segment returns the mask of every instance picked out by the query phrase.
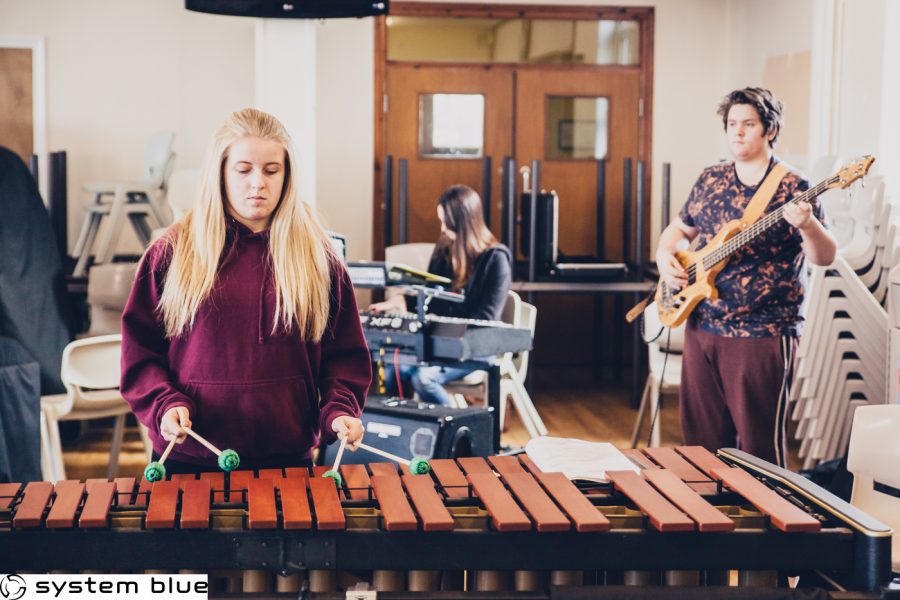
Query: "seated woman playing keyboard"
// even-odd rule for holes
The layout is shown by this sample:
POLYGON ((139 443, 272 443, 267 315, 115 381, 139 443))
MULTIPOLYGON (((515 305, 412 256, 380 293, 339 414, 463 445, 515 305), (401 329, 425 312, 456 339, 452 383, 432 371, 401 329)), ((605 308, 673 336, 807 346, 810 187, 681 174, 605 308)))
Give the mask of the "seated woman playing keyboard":
MULTIPOLYGON (((465 294, 465 302, 457 303, 436 299, 429 304, 429 312, 436 315, 485 320, 500 320, 511 283, 511 254, 506 246, 499 243, 484 223, 481 199, 475 191, 464 185, 454 185, 443 192, 438 200, 437 215, 441 223, 441 235, 429 262, 428 271, 451 279, 452 291, 465 294)), ((474 369, 461 367, 404 365, 397 369, 385 369, 388 394, 398 394, 397 370, 401 380, 411 379, 413 388, 423 402, 453 406, 453 399, 443 387, 444 383, 462 378, 474 369)), ((406 296, 397 295, 384 302, 371 305, 370 310, 380 312, 408 312, 406 296)))

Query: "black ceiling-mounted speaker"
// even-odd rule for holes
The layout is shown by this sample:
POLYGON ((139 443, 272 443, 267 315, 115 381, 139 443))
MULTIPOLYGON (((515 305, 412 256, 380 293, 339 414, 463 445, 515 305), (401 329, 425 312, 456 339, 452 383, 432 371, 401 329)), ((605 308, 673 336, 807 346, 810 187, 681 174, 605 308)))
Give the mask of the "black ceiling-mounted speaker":
POLYGON ((389 0, 185 0, 186 10, 223 15, 272 18, 335 18, 372 16, 388 14, 389 0))

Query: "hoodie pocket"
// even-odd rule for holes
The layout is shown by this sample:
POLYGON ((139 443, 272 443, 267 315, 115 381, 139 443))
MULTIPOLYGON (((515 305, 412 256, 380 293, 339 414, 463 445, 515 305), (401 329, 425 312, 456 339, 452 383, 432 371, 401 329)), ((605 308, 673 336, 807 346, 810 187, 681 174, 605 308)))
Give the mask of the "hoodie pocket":
POLYGON ((315 442, 318 419, 318 407, 304 376, 247 382, 226 382, 192 381, 187 384, 188 392, 196 401, 198 413, 193 419, 195 430, 221 450, 229 448, 246 457, 262 457, 280 454, 305 454, 315 442))

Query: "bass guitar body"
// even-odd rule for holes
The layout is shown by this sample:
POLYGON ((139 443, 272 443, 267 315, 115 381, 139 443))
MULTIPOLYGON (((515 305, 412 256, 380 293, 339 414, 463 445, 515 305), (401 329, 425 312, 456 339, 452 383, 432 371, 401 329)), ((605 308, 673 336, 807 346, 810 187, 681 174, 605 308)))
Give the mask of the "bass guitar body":
POLYGON ((714 285, 715 277, 727 265, 727 259, 717 260, 715 254, 727 241, 740 233, 745 227, 739 219, 726 224, 705 247, 697 251, 680 251, 675 254, 677 260, 688 273, 688 285, 680 290, 674 290, 665 281, 660 281, 657 287, 655 298, 660 320, 663 325, 672 328, 680 326, 702 300, 718 298, 718 293, 714 285))

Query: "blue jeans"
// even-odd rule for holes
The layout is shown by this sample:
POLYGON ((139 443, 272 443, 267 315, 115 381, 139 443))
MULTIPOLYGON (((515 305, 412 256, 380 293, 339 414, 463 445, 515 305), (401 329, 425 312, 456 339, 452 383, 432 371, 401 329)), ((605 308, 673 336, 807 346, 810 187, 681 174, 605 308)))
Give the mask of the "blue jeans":
POLYGON ((454 401, 450 394, 444 389, 443 384, 452 381, 460 379, 477 369, 466 367, 404 365, 397 367, 392 364, 385 364, 385 386, 388 394, 399 394, 396 371, 399 370, 404 389, 408 393, 408 385, 411 381, 412 388, 419 396, 423 402, 447 406, 454 406, 454 401))

